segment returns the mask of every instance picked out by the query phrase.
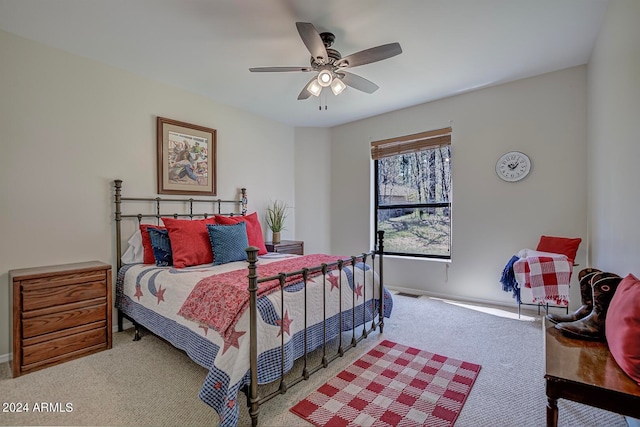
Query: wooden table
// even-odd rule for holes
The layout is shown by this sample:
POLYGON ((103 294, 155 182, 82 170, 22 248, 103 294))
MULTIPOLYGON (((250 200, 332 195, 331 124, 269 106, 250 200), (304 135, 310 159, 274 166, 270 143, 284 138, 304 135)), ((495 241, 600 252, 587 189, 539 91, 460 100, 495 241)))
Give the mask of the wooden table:
POLYGON ((552 323, 545 319, 543 324, 545 339, 545 372, 547 403, 547 426, 555 427, 558 423, 558 414, 557 399, 563 398, 635 418, 640 418, 640 386, 623 372, 613 358, 606 343, 573 339, 564 336, 552 323))

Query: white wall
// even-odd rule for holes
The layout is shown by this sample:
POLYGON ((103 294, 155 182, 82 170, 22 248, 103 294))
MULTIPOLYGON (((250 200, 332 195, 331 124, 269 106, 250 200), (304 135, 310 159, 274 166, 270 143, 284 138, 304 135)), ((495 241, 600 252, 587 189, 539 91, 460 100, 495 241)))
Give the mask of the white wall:
POLYGON ((295 128, 295 135, 295 196, 296 204, 295 208, 296 224, 295 235, 296 239, 304 241, 305 253, 330 253, 330 231, 331 227, 330 214, 331 199, 330 190, 331 177, 330 160, 330 128, 295 128))
MULTIPOLYGON (((153 196, 156 191, 156 149, 155 118, 161 116, 218 129, 218 197, 233 200, 242 186, 248 189, 250 211, 258 211, 261 218, 267 203, 272 199, 281 199, 295 206, 293 174, 286 166, 294 163, 294 129, 175 88, 170 87, 0 31, 0 178, 0 344, 0 360, 11 351, 9 336, 10 303, 8 299, 8 269, 94 260, 115 264, 112 179, 123 179, 123 196, 153 196)), ((287 225, 295 231, 295 217, 287 225)))
POLYGON ((630 273, 640 276, 640 228, 638 221, 640 208, 639 175, 640 147, 640 27, 640 2, 636 0, 615 0, 610 3, 588 69, 589 111, 589 202, 590 262, 592 266, 624 276, 630 273))
MULTIPOLYGON (((581 66, 464 94, 332 128, 331 168, 332 172, 331 239, 332 253, 350 253, 370 246, 371 229, 369 220, 371 160, 369 154, 370 141, 404 135, 451 125, 453 129, 452 143, 453 201, 452 219, 453 235, 451 263, 424 260, 385 258, 385 283, 390 286, 441 296, 513 305, 511 295, 502 291, 499 281, 502 270, 509 258, 521 248, 535 248, 541 234, 585 238, 587 227, 587 175, 586 164, 587 128, 586 67, 581 66), (495 164, 500 155, 509 150, 523 151, 532 159, 533 167, 529 176, 518 183, 505 183, 495 174, 495 164)), ((585 250, 581 245, 576 262, 585 266, 585 250)), ((580 304, 576 286, 572 286, 572 305, 580 304)))

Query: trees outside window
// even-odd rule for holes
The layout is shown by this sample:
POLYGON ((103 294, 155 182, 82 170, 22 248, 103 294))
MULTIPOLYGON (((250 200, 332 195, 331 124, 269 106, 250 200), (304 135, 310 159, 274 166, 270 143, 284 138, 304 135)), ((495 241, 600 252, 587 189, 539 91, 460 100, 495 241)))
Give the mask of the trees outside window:
POLYGON ((384 254, 388 254, 447 259, 451 258, 451 161, 450 128, 372 143, 372 154, 374 158, 375 178, 375 215, 376 231, 385 230, 384 254))

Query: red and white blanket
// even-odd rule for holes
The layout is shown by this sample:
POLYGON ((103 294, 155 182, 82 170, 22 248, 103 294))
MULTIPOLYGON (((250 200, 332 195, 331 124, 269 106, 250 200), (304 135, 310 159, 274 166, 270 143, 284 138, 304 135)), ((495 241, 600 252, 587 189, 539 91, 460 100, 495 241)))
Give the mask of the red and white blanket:
POLYGON ((513 264, 513 269, 516 280, 521 287, 527 287, 532 289, 533 303, 551 303, 566 306, 569 302, 569 286, 573 267, 571 262, 565 255, 555 254, 544 254, 546 255, 527 256, 521 258, 513 264))
MULTIPOLYGON (((247 270, 243 269, 213 275, 200 280, 193 289, 178 312, 179 315, 217 330, 226 340, 230 337, 238 320, 248 307, 249 301, 247 270)), ((257 273, 259 277, 269 277, 289 272, 296 272, 304 268, 333 263, 341 259, 348 260, 337 256, 318 254, 302 256, 262 265, 257 264, 257 273)), ((272 280, 259 284, 258 297, 279 290, 279 280, 272 280)), ((301 281, 301 275, 288 276, 284 286, 301 281)), ((322 271, 318 271, 308 277, 319 275, 322 271)))

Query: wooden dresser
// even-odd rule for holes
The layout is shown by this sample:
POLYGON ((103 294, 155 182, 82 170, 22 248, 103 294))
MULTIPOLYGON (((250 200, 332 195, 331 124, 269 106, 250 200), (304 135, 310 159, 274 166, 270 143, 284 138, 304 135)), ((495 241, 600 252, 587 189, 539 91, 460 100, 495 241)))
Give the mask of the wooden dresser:
POLYGON ((12 368, 14 377, 112 347, 112 311, 111 266, 97 261, 13 270, 9 271, 10 299, 13 305, 13 312, 11 329, 13 348, 12 368))

